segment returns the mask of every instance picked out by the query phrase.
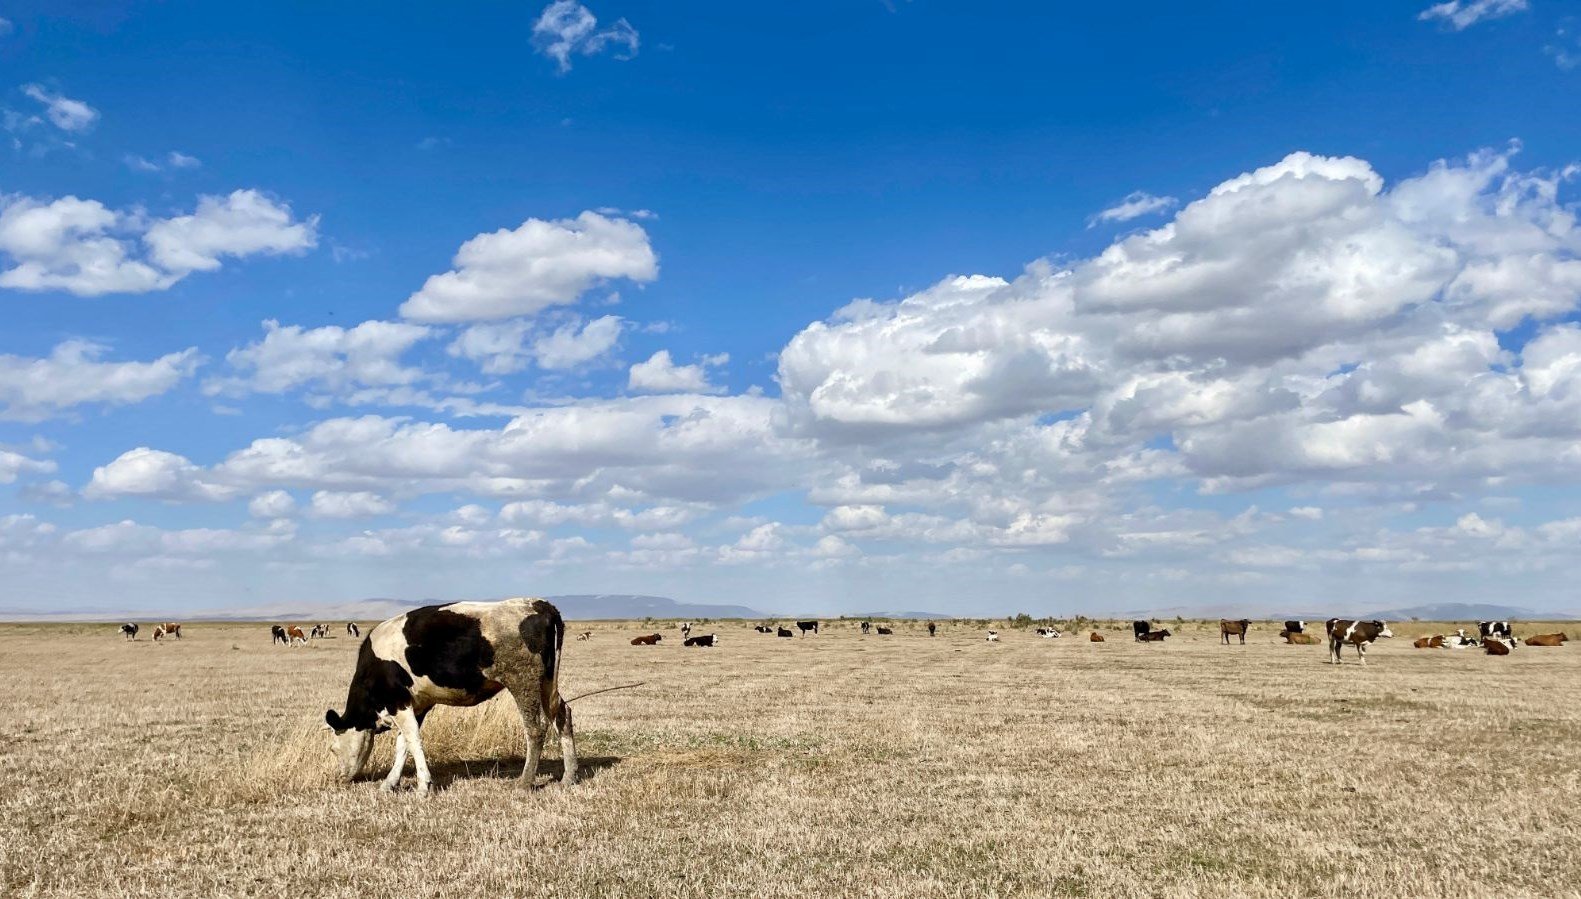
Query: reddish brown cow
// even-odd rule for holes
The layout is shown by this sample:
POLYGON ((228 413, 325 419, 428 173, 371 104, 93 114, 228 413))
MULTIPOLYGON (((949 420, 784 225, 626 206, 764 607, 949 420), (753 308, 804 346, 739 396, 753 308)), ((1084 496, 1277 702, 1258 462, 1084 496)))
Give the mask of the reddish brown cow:
POLYGON ((648 635, 635 637, 629 643, 634 646, 655 645, 663 639, 661 634, 656 633, 648 635))
POLYGON ((1246 636, 1250 626, 1250 621, 1246 619, 1232 621, 1221 619, 1221 637, 1224 645, 1229 645, 1231 636, 1238 636, 1240 644, 1244 645, 1246 636))
POLYGON ((1529 646, 1544 647, 1555 647, 1562 646, 1568 639, 1567 635, 1561 631, 1561 633, 1531 636, 1525 639, 1525 644, 1529 646))
POLYGON ((181 625, 178 623, 170 622, 156 625, 154 638, 159 639, 164 636, 173 636, 180 640, 181 636, 181 625))
POLYGON ((1320 642, 1315 635, 1302 632, 1294 632, 1287 630, 1280 632, 1280 636, 1286 640, 1287 644, 1298 645, 1314 645, 1320 642))
POLYGON ((1490 638, 1485 640, 1483 644, 1486 654, 1493 656, 1507 656, 1511 652, 1510 647, 1499 639, 1495 638, 1490 638))
POLYGON ((1429 648, 1444 648, 1445 637, 1441 635, 1435 635, 1433 636, 1424 636, 1419 638, 1413 642, 1413 647, 1418 649, 1429 648))
POLYGON ((1091 632, 1089 640, 1094 643, 1105 642, 1105 638, 1095 631, 1091 632))
POLYGON ((306 633, 298 626, 293 625, 286 628, 286 632, 287 640, 289 645, 295 645, 299 640, 301 644, 306 645, 308 641, 306 633))

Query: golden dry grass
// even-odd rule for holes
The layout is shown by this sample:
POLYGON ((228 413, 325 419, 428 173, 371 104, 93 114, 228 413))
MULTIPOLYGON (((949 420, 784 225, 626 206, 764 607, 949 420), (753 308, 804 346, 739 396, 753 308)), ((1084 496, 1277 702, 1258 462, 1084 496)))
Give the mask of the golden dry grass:
MULTIPOLYGON (((593 640, 567 643, 563 686, 568 694, 638 679, 647 687, 587 699, 576 706, 585 782, 570 790, 519 788, 521 725, 506 697, 474 710, 436 710, 424 728, 438 788, 430 798, 377 792, 378 767, 355 785, 332 782, 319 720, 343 699, 357 644, 344 636, 289 650, 269 645, 267 625, 190 625, 183 641, 123 643, 111 626, 0 626, 0 674, 13 700, 0 725, 0 896, 1010 896, 1575 895, 1581 876, 1581 657, 1573 648, 1520 650, 1504 659, 1469 651, 1412 650, 1411 637, 1453 629, 1407 623, 1372 651, 1369 667, 1323 665, 1324 648, 1276 645, 1275 626, 1256 624, 1247 646, 1220 647, 1215 623, 1188 625, 1166 644, 1135 645, 1124 622, 1100 623, 1110 642, 1092 645, 1083 631, 1052 642, 1000 626, 1003 643, 985 644, 979 626, 947 625, 931 641, 917 624, 899 623, 896 637, 861 637, 851 621, 815 637, 779 639, 731 622, 707 626, 725 637, 716 650, 683 649, 672 636, 655 649, 627 645, 644 624, 592 624, 593 640)), ((559 772, 552 739, 538 783, 559 772)), ((1544 624, 1520 627, 1521 634, 1565 629, 1544 624)), ((389 764, 388 736, 374 765, 389 764)))

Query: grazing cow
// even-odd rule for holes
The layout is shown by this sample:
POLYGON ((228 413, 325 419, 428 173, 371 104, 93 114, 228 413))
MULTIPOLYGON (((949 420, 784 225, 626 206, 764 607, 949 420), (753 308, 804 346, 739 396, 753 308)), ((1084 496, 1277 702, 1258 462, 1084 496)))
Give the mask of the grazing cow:
POLYGON ((577 639, 581 641, 589 640, 594 633, 590 631, 585 631, 580 633, 579 632, 577 639))
POLYGON ((754 626, 754 630, 762 634, 772 634, 775 628, 765 625, 754 626))
POLYGON ((518 598, 494 602, 462 602, 419 608, 376 625, 361 645, 355 673, 350 684, 344 713, 328 710, 324 719, 336 736, 333 743, 342 779, 354 779, 369 757, 375 732, 393 727, 397 732, 393 764, 381 787, 392 791, 400 782, 408 751, 415 762, 418 793, 427 794, 431 778, 419 730, 426 713, 435 705, 474 706, 505 690, 515 699, 526 731, 526 762, 519 782, 530 787, 537 772, 545 732, 552 725, 559 733, 564 769, 561 783, 568 786, 577 780, 577 760, 571 711, 559 693, 558 680, 565 627, 558 609, 542 599, 518 598))
POLYGON ((162 628, 164 636, 173 636, 178 639, 181 639, 181 630, 182 626, 180 623, 168 622, 160 624, 156 628, 156 632, 162 628))
POLYGON ((863 621, 860 625, 860 630, 863 635, 868 635, 872 625, 867 621, 863 621))
POLYGON ((1561 631, 1561 633, 1531 636, 1525 639, 1525 644, 1529 646, 1544 647, 1555 647, 1562 646, 1568 639, 1567 635, 1561 631))
POLYGON ((1506 656, 1510 654, 1513 640, 1491 635, 1481 642, 1487 655, 1496 656, 1506 656))
POLYGON ((152 634, 152 639, 157 642, 164 638, 168 634, 163 625, 156 625, 152 634))
POLYGON ((308 638, 300 627, 293 625, 286 628, 286 633, 288 640, 288 645, 295 645, 299 642, 303 645, 308 644, 308 638))
POLYGON ((776 635, 780 638, 790 638, 794 636, 793 632, 789 629, 782 627, 778 627, 776 635))
POLYGON ((1172 636, 1171 632, 1167 629, 1163 629, 1158 631, 1150 631, 1140 637, 1140 642, 1163 642, 1167 637, 1172 636))
POLYGON ((987 633, 986 642, 999 642, 999 636, 997 631, 989 630, 987 633))
POLYGON ((810 621, 797 621, 795 624, 803 637, 809 631, 815 634, 819 634, 819 622, 815 620, 810 621))
POLYGON ((650 646, 657 645, 662 639, 662 635, 657 633, 636 637, 631 639, 630 644, 634 646, 650 646))
POLYGON ((272 645, 276 643, 281 644, 289 645, 286 629, 279 625, 273 625, 271 628, 272 645))
POLYGON ((692 629, 692 624, 689 622, 683 622, 678 625, 678 628, 681 632, 684 640, 689 637, 692 629))
POLYGON ((315 624, 311 629, 310 637, 314 639, 319 639, 327 637, 328 633, 328 629, 327 625, 321 624, 315 624))
POLYGON ((1249 619, 1231 620, 1221 619, 1221 637, 1224 645, 1229 645, 1231 635, 1238 636, 1241 645, 1245 645, 1245 639, 1250 627, 1249 619))
POLYGON ((689 647, 712 647, 718 645, 718 639, 716 634, 710 633, 711 634, 701 635, 694 637, 689 637, 684 640, 684 646, 689 647))
POLYGON ((345 627, 347 634, 355 638, 360 637, 360 627, 354 622, 348 622, 345 627))
POLYGON ((1040 627, 1035 631, 1039 636, 1048 639, 1057 638, 1061 636, 1061 632, 1057 629, 1052 627, 1040 627))
POLYGON ((878 635, 893 635, 893 628, 885 626, 878 626, 876 629, 878 635))
POLYGON ((1090 634, 1089 640, 1094 643, 1105 642, 1105 638, 1100 634, 1095 631, 1090 634))
POLYGON ((1507 621, 1481 621, 1479 625, 1479 636, 1485 640, 1489 636, 1513 639, 1511 623, 1507 621))
POLYGON ((135 640, 139 627, 136 623, 125 623, 120 626, 119 631, 127 640, 135 640))
POLYGON ((930 637, 935 636, 936 630, 936 623, 931 621, 927 624, 927 629, 930 637))
POLYGON ((1418 649, 1435 648, 1443 648, 1445 644, 1445 637, 1441 635, 1434 635, 1420 637, 1413 642, 1413 647, 1418 649))
POLYGON ((1330 663, 1341 664, 1341 648, 1348 643, 1356 647, 1360 664, 1365 665, 1365 648, 1379 638, 1393 638, 1392 633, 1385 622, 1376 620, 1368 621, 1358 621, 1334 618, 1327 621, 1326 626, 1330 649, 1330 663))
POLYGON ((1305 629, 1305 622, 1301 620, 1286 620, 1284 623, 1284 631, 1291 633, 1304 633, 1305 629))
POLYGON ((1133 629, 1134 637, 1137 641, 1141 641, 1144 635, 1152 630, 1150 621, 1142 620, 1135 620, 1133 623, 1133 629))
POLYGON ((1286 640, 1287 644, 1302 645, 1314 645, 1320 642, 1315 635, 1302 632, 1293 632, 1288 630, 1280 631, 1280 636, 1286 640))

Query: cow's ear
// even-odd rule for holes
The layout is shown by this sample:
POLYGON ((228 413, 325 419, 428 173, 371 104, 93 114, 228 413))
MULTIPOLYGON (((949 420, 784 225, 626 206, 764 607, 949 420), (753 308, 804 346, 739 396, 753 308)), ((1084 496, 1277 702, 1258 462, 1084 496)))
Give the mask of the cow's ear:
POLYGON ((345 730, 341 717, 332 709, 327 709, 325 717, 326 723, 329 727, 338 732, 345 730))

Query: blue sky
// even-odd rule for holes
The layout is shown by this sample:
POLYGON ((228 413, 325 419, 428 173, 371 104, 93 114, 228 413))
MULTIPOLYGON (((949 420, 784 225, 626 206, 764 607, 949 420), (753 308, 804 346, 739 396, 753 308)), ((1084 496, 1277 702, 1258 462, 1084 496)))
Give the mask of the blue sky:
POLYGON ((792 5, 593 3, 284 7, 260 14, 207 3, 0 4, 0 567, 3 608, 183 609, 374 596, 456 598, 526 593, 646 592, 789 611, 1099 612, 1142 607, 1351 608, 1450 598, 1571 611, 1581 430, 1581 235, 1576 226, 1581 16, 1546 0, 1325 4, 1321 10, 1249 10, 1245 4, 965 5, 850 0, 792 5))

